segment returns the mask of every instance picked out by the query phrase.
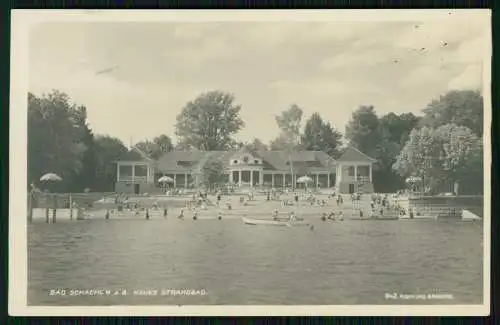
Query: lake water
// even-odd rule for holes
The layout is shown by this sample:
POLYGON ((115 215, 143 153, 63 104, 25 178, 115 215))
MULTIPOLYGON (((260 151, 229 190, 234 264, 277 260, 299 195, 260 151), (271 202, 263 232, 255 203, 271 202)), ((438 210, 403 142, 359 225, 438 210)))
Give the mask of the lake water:
POLYGON ((156 305, 215 304, 234 305, 251 304, 310 305, 361 304, 482 304, 483 252, 482 223, 451 221, 348 221, 333 223, 313 221, 315 228, 295 227, 246 226, 239 220, 143 220, 103 220, 59 222, 55 224, 33 223, 28 226, 29 305, 156 305), (420 300, 410 295, 405 299, 386 299, 386 293, 415 295, 442 294, 441 299, 420 300), (195 296, 182 293, 166 295, 165 289, 194 289, 195 296), (88 289, 102 289, 111 291, 105 294, 80 291, 88 289), (66 295, 60 295, 63 291, 49 293, 51 289, 65 289, 66 295), (151 290, 147 296, 133 290, 151 290), (113 295, 117 289, 121 295, 113 295))

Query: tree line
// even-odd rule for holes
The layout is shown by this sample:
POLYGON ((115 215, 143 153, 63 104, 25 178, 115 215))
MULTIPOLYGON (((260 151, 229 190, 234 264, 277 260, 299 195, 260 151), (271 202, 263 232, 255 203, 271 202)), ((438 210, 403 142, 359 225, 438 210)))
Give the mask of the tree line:
MULTIPOLYGON (((450 179, 457 180, 476 190, 482 189, 482 161, 483 99, 478 91, 451 91, 429 103, 420 116, 408 113, 398 115, 393 113, 378 116, 373 106, 362 106, 354 111, 345 129, 345 137, 318 113, 314 113, 303 122, 303 110, 294 103, 275 118, 280 134, 268 144, 257 138, 249 142, 237 141, 234 137, 245 125, 240 115, 241 105, 235 104, 235 95, 221 91, 212 91, 201 94, 183 107, 176 120, 175 133, 178 140, 175 144, 168 135, 162 134, 152 139, 138 142, 134 145, 155 159, 172 150, 285 150, 289 151, 308 150, 323 151, 334 158, 341 156, 345 141, 377 160, 373 173, 375 190, 381 192, 391 192, 405 187, 405 178, 411 175, 423 175, 432 189, 437 189, 450 179)), ((112 163, 129 150, 120 140, 109 135, 94 134, 88 125, 86 106, 73 104, 67 94, 55 90, 40 97, 28 93, 28 183, 35 182, 45 173, 54 172, 64 179, 58 186, 59 191, 81 191, 86 188, 95 191, 113 191, 116 169, 112 163)))

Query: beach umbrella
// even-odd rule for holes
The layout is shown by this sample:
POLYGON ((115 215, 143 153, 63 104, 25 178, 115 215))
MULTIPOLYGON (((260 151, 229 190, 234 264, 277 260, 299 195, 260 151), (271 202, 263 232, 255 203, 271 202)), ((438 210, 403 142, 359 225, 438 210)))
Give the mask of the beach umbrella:
POLYGON ((302 183, 306 184, 311 182, 313 181, 312 178, 311 178, 307 176, 301 176, 303 177, 299 177, 296 182, 298 183, 302 183))
POLYGON ((46 173, 48 174, 44 174, 40 179, 40 181, 47 182, 58 181, 62 181, 62 178, 56 174, 54 173, 46 173))
POLYGON ((406 180, 407 183, 412 183, 421 182, 422 180, 422 178, 421 177, 411 176, 412 177, 408 177, 406 180))
POLYGON ((41 182, 51 183, 58 182, 62 181, 62 178, 56 174, 54 173, 46 173, 48 174, 44 174, 40 179, 41 182))
POLYGON ((158 179, 159 184, 160 183, 163 184, 163 189, 166 193, 166 184, 173 183, 174 183, 174 179, 168 176, 163 176, 158 179))
POLYGON ((313 181, 312 178, 311 178, 307 176, 301 176, 303 177, 299 177, 296 182, 299 183, 301 183, 305 184, 304 190, 307 191, 307 184, 312 182, 313 181))
POLYGON ((160 183, 174 183, 174 181, 171 177, 167 176, 163 176, 158 179, 159 184, 160 183))

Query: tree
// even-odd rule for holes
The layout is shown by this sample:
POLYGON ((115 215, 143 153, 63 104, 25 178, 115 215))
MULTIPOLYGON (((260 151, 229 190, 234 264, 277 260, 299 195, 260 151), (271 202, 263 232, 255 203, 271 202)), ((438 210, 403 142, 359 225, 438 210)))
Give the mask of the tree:
MULTIPOLYGON (((300 132, 303 113, 302 109, 295 104, 292 104, 288 109, 284 111, 279 115, 275 117, 277 123, 280 130, 280 135, 270 145, 273 150, 286 150, 289 154, 289 158, 290 172, 293 178, 296 171, 294 171, 294 166, 291 157, 292 152, 300 149, 300 132)), ((296 185, 292 182, 292 190, 296 185)))
POLYGON ((29 92, 28 97, 28 183, 37 182, 42 175, 49 172, 57 173, 64 180, 58 184, 58 189, 67 191, 78 190, 80 185, 76 180, 84 167, 83 160, 88 145, 91 141, 88 129, 85 124, 86 114, 84 109, 78 108, 75 104, 71 104, 68 95, 54 90, 54 91, 39 98, 29 92))
POLYGON ((268 151, 269 147, 259 139, 258 138, 254 138, 251 142, 240 142, 236 143, 235 148, 239 150, 243 149, 248 151, 251 152, 268 151))
POLYGON ((408 139, 410 133, 413 129, 419 125, 421 118, 416 116, 412 113, 406 113, 398 115, 392 112, 383 116, 379 120, 379 134, 388 136, 387 140, 401 145, 402 148, 408 139))
POLYGON ((146 140, 144 141, 138 142, 135 146, 142 151, 151 158, 156 159, 160 158, 163 154, 169 152, 173 150, 173 146, 171 138, 166 135, 161 135, 154 138, 153 141, 146 140))
POLYGON ((451 188, 450 183, 463 180, 473 174, 482 180, 482 158, 482 149, 481 140, 475 135, 473 131, 465 127, 452 124, 446 124, 435 129, 425 126, 420 129, 414 129, 411 133, 409 139, 398 156, 396 162, 393 167, 401 176, 407 177, 411 175, 418 175, 423 176, 426 189, 431 192, 446 191, 450 191, 451 188), (468 169, 464 168, 468 165, 468 169))
POLYGON ((453 124, 466 127, 472 130, 477 136, 482 137, 483 131, 483 99, 481 95, 478 91, 463 90, 461 91, 450 91, 443 95, 438 99, 434 100, 423 110, 424 114, 422 121, 422 125, 426 125, 435 128, 447 124, 453 124))
POLYGON ((236 133, 244 126, 244 121, 239 117, 241 106, 233 104, 235 97, 231 94, 225 93, 221 91, 211 91, 200 95, 193 101, 187 103, 177 117, 176 130, 176 134, 184 146, 188 146, 204 150, 224 150, 228 148, 232 141, 232 136, 236 133))
POLYGON ((205 185, 209 188, 214 184, 221 183, 225 182, 224 164, 218 159, 214 157, 210 157, 203 165, 202 170, 202 180, 205 185))
POLYGON ((354 147, 370 156, 374 156, 375 150, 379 141, 379 120, 377 115, 373 106, 360 106, 357 110, 352 113, 352 116, 346 127, 346 136, 354 147))
POLYGON ((279 115, 275 117, 277 123, 280 130, 279 136, 271 143, 271 147, 275 150, 297 150, 300 145, 300 138, 301 124, 303 113, 302 109, 295 104, 292 104, 288 109, 284 111, 279 115))
POLYGON ((383 192, 393 192, 405 187, 405 179, 392 170, 392 165, 396 162, 396 158, 406 142, 412 129, 417 126, 420 118, 411 113, 406 113, 399 115, 393 113, 389 113, 379 118, 379 122, 376 134, 378 141, 376 145, 373 149, 372 157, 377 159, 377 163, 374 167, 373 178, 376 191, 383 192))
POLYGON ((168 136, 163 134, 153 139, 153 143, 158 147, 158 157, 165 153, 169 152, 173 150, 173 146, 172 139, 168 136))
POLYGON ((81 159, 82 169, 77 173, 73 177, 72 187, 81 190, 87 188, 93 188, 94 184, 96 181, 96 150, 95 146, 94 135, 87 122, 87 110, 85 106, 79 106, 74 110, 71 118, 73 122, 74 129, 78 133, 78 137, 86 149, 83 154, 81 159))
POLYGON ((341 141, 342 137, 341 133, 333 129, 329 122, 324 122, 320 115, 318 113, 314 113, 305 124, 304 132, 301 137, 301 147, 306 150, 322 151, 333 157, 337 157, 339 154, 339 149, 341 146, 341 141))
POLYGON ((105 135, 97 135, 95 138, 95 153, 96 163, 95 161, 96 169, 96 182, 92 188, 97 191, 113 191, 116 178, 117 169, 114 162, 129 151, 122 141, 116 138, 105 135))

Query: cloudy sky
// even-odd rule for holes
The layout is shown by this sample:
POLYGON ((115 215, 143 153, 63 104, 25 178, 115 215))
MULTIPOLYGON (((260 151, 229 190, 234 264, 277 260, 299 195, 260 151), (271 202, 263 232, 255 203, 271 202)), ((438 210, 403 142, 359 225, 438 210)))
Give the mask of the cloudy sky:
POLYGON ((489 35, 485 25, 451 15, 443 19, 384 22, 316 22, 312 21, 254 22, 65 22, 40 24, 31 30, 29 44, 29 90, 38 95, 55 88, 67 92, 76 103, 87 106, 90 126, 97 133, 103 133, 118 137, 127 144, 163 134, 175 137, 175 120, 183 105, 205 91, 219 89, 235 94, 237 103, 242 105, 241 113, 247 125, 237 136, 244 141, 257 137, 269 142, 278 132, 274 117, 294 102, 303 109, 306 117, 317 111, 343 133, 352 112, 360 105, 374 105, 379 114, 412 112, 417 113, 430 101, 450 89, 478 89, 482 87, 482 53, 489 35))

